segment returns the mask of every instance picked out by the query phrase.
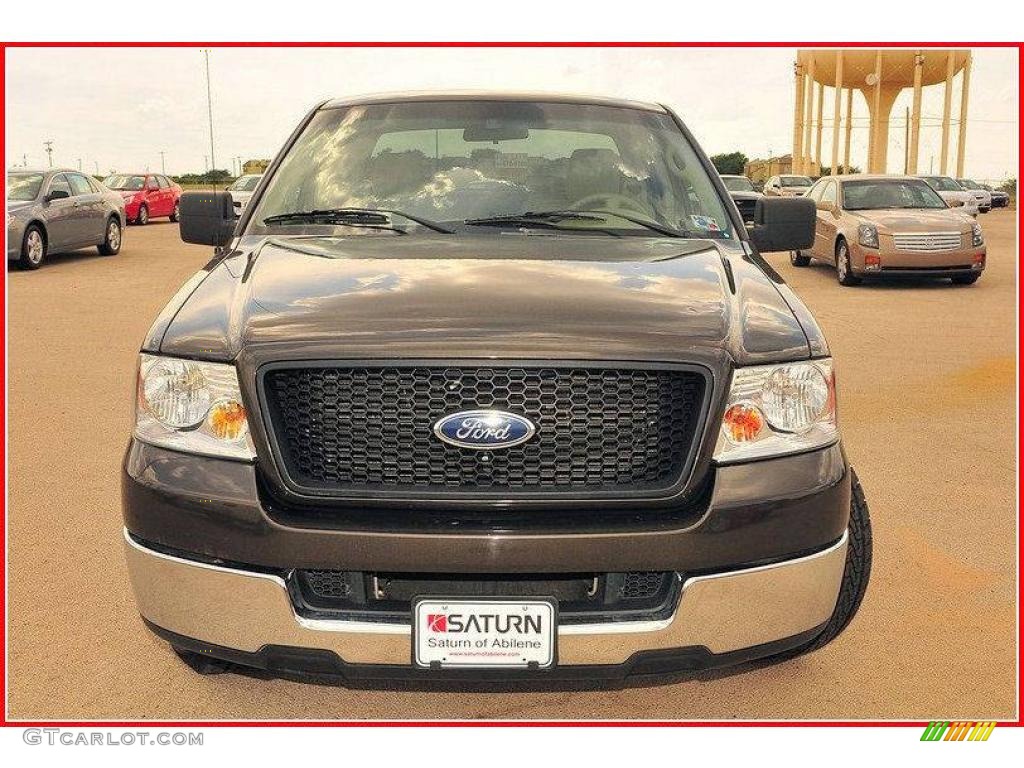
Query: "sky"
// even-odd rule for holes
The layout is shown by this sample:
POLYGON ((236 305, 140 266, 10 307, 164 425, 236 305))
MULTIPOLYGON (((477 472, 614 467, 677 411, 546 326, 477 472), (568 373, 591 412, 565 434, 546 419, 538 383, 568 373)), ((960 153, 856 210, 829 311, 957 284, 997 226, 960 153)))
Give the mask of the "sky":
MULTIPOLYGON (((232 169, 232 158, 272 158, 306 111, 321 99, 384 91, 462 89, 566 91, 662 102, 674 107, 709 154, 740 150, 751 158, 789 153, 792 142, 794 49, 462 49, 214 48, 209 52, 216 167, 232 169)), ((8 164, 46 165, 43 141, 53 141, 53 163, 95 172, 153 170, 175 174, 203 171, 211 153, 203 53, 199 48, 51 49, 8 49, 6 76, 6 155, 8 164)), ((1018 152, 1018 70, 1016 49, 981 49, 974 51, 965 172, 978 180, 994 181, 1016 175, 1018 152)), ((932 159, 938 172, 942 87, 925 88, 919 169, 926 172, 932 159)), ((902 117, 911 97, 907 89, 894 106, 893 116, 901 120, 890 129, 889 172, 902 172, 904 146, 902 117)), ((859 97, 855 98, 852 163, 863 166, 866 156, 867 106, 859 97)), ((831 155, 831 96, 826 94, 823 157, 826 164, 831 155)), ((955 119, 959 104, 959 75, 952 100, 955 119)), ((955 154, 955 129, 951 138, 951 159, 955 154)))

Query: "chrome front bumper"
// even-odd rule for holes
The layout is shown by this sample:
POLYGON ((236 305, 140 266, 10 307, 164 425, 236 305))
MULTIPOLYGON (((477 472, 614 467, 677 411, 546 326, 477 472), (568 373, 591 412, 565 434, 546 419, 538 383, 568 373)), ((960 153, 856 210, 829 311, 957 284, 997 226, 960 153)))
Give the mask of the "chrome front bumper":
MULTIPOLYGON (((682 584, 678 605, 672 617, 659 621, 562 625, 558 631, 558 666, 625 664, 635 653, 702 646, 714 654, 723 654, 796 636, 823 625, 831 616, 837 601, 845 563, 847 537, 845 533, 837 543, 811 555, 770 565, 688 578, 682 584)), ((152 624, 173 634, 250 654, 270 645, 332 651, 348 664, 383 665, 411 665, 411 631, 409 625, 311 619, 296 614, 284 580, 276 575, 210 565, 157 552, 140 544, 124 531, 128 567, 140 614, 152 624)))

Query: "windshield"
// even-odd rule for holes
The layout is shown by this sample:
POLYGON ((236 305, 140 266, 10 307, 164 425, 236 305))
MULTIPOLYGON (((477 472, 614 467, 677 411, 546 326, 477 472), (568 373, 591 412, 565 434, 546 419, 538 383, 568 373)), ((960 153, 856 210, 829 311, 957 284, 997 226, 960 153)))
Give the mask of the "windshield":
POLYGON ((43 174, 27 173, 9 173, 7 177, 7 200, 28 201, 35 200, 39 193, 43 180, 43 174))
POLYGON ((847 210, 911 209, 946 209, 946 204, 938 194, 924 181, 914 180, 866 180, 843 182, 843 207, 847 210))
POLYGON ((958 191, 962 192, 964 189, 951 178, 939 176, 925 177, 925 179, 936 191, 958 191))
POLYGON ((959 182, 964 188, 972 190, 983 190, 983 187, 975 181, 968 179, 960 179, 959 182))
POLYGON ((256 189, 262 176, 258 175, 247 175, 239 178, 227 189, 230 191, 238 191, 251 192, 256 189))
POLYGON ((780 179, 781 186, 786 187, 809 187, 813 184, 810 178, 802 176, 782 176, 780 179))
MULTIPOLYGON (((282 214, 349 208, 394 211, 432 221, 457 231, 492 236, 545 223, 552 234, 556 225, 536 217, 544 212, 585 211, 593 216, 558 216, 557 234, 661 236, 658 231, 623 216, 696 237, 733 238, 732 225, 704 167, 670 115, 644 110, 602 106, 511 101, 459 101, 397 103, 325 109, 316 114, 280 165, 249 222, 247 233, 364 234, 349 222, 339 231, 329 222, 296 217, 266 221, 282 214), (508 222, 480 222, 495 217, 512 217, 508 222), (515 218, 530 213, 532 222, 515 218)), ((430 232, 400 215, 395 222, 412 233, 430 232)))
POLYGON ((142 190, 144 185, 145 177, 140 175, 111 175, 104 180, 104 185, 111 189, 134 191, 142 190))
POLYGON ((722 179, 726 189, 732 192, 750 192, 754 191, 752 184, 746 177, 734 176, 723 176, 722 179))

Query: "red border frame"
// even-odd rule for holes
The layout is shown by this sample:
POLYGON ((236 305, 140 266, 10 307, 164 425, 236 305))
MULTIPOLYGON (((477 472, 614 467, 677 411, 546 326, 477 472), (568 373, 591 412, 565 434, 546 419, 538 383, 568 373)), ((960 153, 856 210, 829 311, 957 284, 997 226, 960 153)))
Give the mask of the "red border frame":
MULTIPOLYGON (((11 48, 131 47, 150 48, 206 47, 215 48, 252 47, 306 48, 328 47, 351 48, 782 48, 1015 48, 1018 52, 1018 87, 1024 73, 1024 43, 976 42, 850 42, 846 41, 826 42, 786 41, 782 42, 574 41, 535 42, 479 41, 444 42, 440 41, 408 42, 395 41, 297 42, 213 42, 191 41, 155 42, 91 42, 0 42, 0 124, 6 126, 5 95, 6 49, 11 48)), ((604 727, 608 726, 645 727, 699 726, 704 727, 926 727, 925 721, 858 720, 848 721, 774 721, 770 720, 658 721, 609 720, 605 721, 457 721, 324 721, 239 720, 185 721, 164 720, 8 721, 6 708, 7 694, 6 663, 0 670, 0 690, 5 708, 0 713, 0 727, 132 727, 142 723, 150 727, 398 727, 406 726, 431 727, 459 726, 470 727, 604 727)), ((1018 638, 1018 713, 1016 721, 997 721, 1001 726, 1024 727, 1024 668, 1019 640, 1022 615, 1020 596, 1020 565, 1024 557, 1024 539, 1020 531, 1020 465, 1017 469, 1018 495, 1017 519, 1018 537, 1018 638)), ((1 419, 6 437, 6 340, 3 365, 5 385, 0 392, 1 419)), ((1018 349, 1024 334, 1019 308, 1020 294, 1024 288, 1024 271, 1018 267, 1018 349)), ((6 334, 6 269, 0 299, 0 330, 6 334)), ((1 598, 5 619, 0 628, 0 644, 6 650, 6 577, 1 598)), ((6 473, 0 480, 0 490, 5 493, 0 521, 6 534, 6 473)), ((1018 404, 1017 443, 1023 423, 1020 407, 1022 389, 1019 374, 1017 385, 1018 404)), ((1018 102, 1018 152, 1024 140, 1024 127, 1021 123, 1024 110, 1018 102)), ((1018 260, 1024 224, 1018 209, 1018 260)), ((0 550, 0 566, 6 575, 6 547, 0 550)), ((5 140, 0 146, 0 166, 5 166, 5 140)), ((0 446, 0 455, 6 468, 6 442, 0 446)), ((1018 155, 1017 179, 1019 192, 1022 163, 1018 155)))

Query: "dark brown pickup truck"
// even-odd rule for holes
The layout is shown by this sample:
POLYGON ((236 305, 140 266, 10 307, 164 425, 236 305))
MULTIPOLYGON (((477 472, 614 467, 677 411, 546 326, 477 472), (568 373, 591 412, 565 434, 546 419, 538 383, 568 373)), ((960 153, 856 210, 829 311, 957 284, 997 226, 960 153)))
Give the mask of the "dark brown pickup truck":
POLYGON ((828 643, 852 620, 867 585, 872 553, 868 509, 839 441, 833 363, 816 321, 758 252, 807 248, 813 239, 814 204, 799 198, 760 199, 748 229, 708 160, 679 119, 663 105, 539 94, 440 94, 374 97, 321 103, 297 127, 237 220, 229 192, 187 193, 181 200, 182 239, 216 247, 215 256, 162 310, 141 348, 135 428, 123 464, 124 538, 137 603, 145 623, 199 672, 216 672, 238 665, 364 684, 390 679, 606 681, 797 654, 828 643))

